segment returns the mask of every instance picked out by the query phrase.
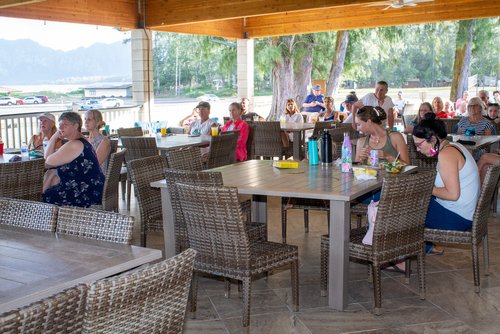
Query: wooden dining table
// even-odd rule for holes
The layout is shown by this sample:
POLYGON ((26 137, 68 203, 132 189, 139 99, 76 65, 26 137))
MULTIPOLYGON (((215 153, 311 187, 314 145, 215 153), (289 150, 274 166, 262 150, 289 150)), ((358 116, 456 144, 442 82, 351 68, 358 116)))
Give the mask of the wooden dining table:
POLYGON ((29 304, 57 293, 80 283, 88 283, 123 272, 149 262, 162 258, 161 250, 151 249, 115 243, 94 240, 78 237, 5 225, 0 225, 0 314, 29 304))
MULTIPOLYGON (((264 160, 250 160, 244 162, 216 168, 211 171, 221 171, 225 186, 237 187, 240 194, 252 195, 252 220, 256 222, 267 223, 267 196, 306 198, 330 200, 330 230, 329 277, 328 302, 331 309, 344 310, 347 306, 347 291, 349 259, 350 215, 350 202, 355 199, 374 190, 381 189, 384 172, 380 172, 375 180, 357 180, 352 173, 342 173, 338 167, 332 166, 325 168, 318 165, 311 166, 304 162, 299 162, 299 169, 280 169, 272 167, 272 161, 264 160)), ((175 255, 175 236, 174 219, 166 180, 153 182, 151 186, 161 188, 165 247, 165 254, 167 258, 175 255)), ((415 169, 415 166, 405 166, 405 172, 415 169)))
MULTIPOLYGON (((159 151, 165 151, 183 148, 195 146, 196 147, 201 147, 210 145, 210 136, 193 136, 185 134, 176 134, 158 138, 156 140, 157 147, 159 151)), ((119 138, 118 143, 118 147, 123 147, 119 138)))
POLYGON ((452 141, 455 142, 459 140, 476 142, 472 145, 462 145, 465 147, 470 151, 472 151, 483 148, 487 148, 491 145, 495 143, 500 141, 500 135, 488 135, 476 136, 456 135, 452 135, 452 141))
POLYGON ((293 159, 297 161, 304 159, 302 148, 305 142, 305 131, 309 130, 314 129, 315 125, 312 123, 281 123, 280 127, 282 131, 291 132, 293 135, 293 141, 292 145, 293 155, 293 159))

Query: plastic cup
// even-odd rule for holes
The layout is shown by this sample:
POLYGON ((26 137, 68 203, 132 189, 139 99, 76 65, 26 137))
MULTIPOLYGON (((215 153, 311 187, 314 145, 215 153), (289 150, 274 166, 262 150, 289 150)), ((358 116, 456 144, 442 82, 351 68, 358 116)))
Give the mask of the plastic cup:
POLYGON ((161 136, 164 137, 167 135, 167 129, 164 127, 162 127, 161 130, 161 136))
POLYGON ((318 119, 319 122, 324 122, 325 117, 323 116, 319 116, 318 119))
POLYGON ((0 143, 0 155, 3 155, 4 147, 4 143, 2 143, 4 142, 0 143))
POLYGON ((105 129, 106 135, 108 135, 109 137, 110 133, 110 126, 109 125, 105 125, 105 129))
POLYGON ((217 136, 219 133, 218 127, 212 127, 211 130, 211 135, 213 136, 217 136))

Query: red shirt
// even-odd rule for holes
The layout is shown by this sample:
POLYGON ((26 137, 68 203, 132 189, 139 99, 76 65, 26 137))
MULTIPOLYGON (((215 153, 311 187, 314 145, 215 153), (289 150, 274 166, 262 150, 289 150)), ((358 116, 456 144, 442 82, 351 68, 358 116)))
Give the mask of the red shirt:
POLYGON ((224 132, 230 131, 229 128, 234 124, 233 128, 230 130, 239 130, 239 137, 237 141, 236 150, 236 161, 243 161, 247 160, 247 154, 246 145, 249 133, 249 127, 247 123, 240 118, 234 122, 232 120, 227 123, 222 127, 221 131, 224 132))
POLYGON ((438 118, 445 119, 449 117, 449 114, 447 112, 443 111, 441 112, 437 114, 436 113, 436 118, 438 118))

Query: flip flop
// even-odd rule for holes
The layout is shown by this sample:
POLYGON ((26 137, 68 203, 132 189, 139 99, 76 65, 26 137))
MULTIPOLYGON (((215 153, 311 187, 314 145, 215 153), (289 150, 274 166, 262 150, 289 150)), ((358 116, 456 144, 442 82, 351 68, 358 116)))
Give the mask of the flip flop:
POLYGON ((444 248, 441 247, 441 249, 436 249, 435 245, 434 247, 433 245, 431 249, 428 253, 430 255, 443 255, 444 253, 444 248))
POLYGON ((390 265, 387 267, 383 269, 390 272, 393 272, 405 274, 405 271, 401 269, 395 265, 390 265))

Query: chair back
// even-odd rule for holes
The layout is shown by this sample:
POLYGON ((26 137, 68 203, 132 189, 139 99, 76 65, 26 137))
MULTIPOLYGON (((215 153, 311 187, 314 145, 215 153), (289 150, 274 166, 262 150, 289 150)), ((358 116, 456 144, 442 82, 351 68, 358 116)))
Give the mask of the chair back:
POLYGON ((126 244, 131 244, 134 221, 133 217, 106 211, 73 207, 60 207, 57 219, 57 233, 76 236, 91 239, 126 244))
POLYGON ((233 133, 231 134, 227 134, 216 136, 211 137, 210 150, 208 155, 207 164, 208 169, 231 164, 236 162, 236 146, 238 138, 238 133, 233 133))
POLYGON ((118 139, 110 139, 110 155, 117 152, 118 148, 118 139))
POLYGON ((449 134, 455 134, 456 132, 456 127, 458 123, 460 120, 460 118, 450 118, 448 119, 440 119, 444 122, 446 131, 449 134))
POLYGON ((103 189, 102 200, 102 210, 118 212, 119 208, 119 202, 118 198, 119 196, 118 187, 120 180, 120 172, 123 164, 125 160, 125 156, 127 149, 124 149, 119 152, 111 154, 109 159, 108 166, 106 173, 106 177, 103 189))
POLYGON ((405 128, 410 125, 414 118, 418 116, 415 114, 410 114, 406 115, 403 115, 402 119, 403 123, 403 124, 405 128))
POLYGON ((56 229, 56 224, 58 211, 58 207, 54 205, 41 202, 23 200, 8 198, 0 198, 0 224, 9 225, 38 230, 49 231, 54 232, 56 229))
POLYGON ((121 139, 123 147, 127 149, 125 156, 125 161, 128 162, 132 160, 139 159, 146 157, 155 156, 159 154, 156 144, 156 139, 153 137, 122 137, 121 139))
POLYGON ((247 160, 250 160, 254 158, 254 153, 253 155, 254 147, 254 143, 255 127, 255 123, 257 122, 250 121, 246 121, 249 127, 249 131, 246 145, 247 153, 247 160))
POLYGON ((87 285, 82 284, 71 288, 67 289, 52 296, 31 304, 31 305, 8 312, 0 315, 0 333, 27 333, 81 333, 83 322, 87 289, 87 285))
POLYGON ((86 305, 83 326, 83 332, 88 333, 164 333, 179 334, 183 332, 183 328, 196 251, 189 249, 181 254, 155 264, 143 266, 135 270, 126 272, 117 276, 96 281, 89 288, 86 305))
POLYGON ((175 236, 176 244, 176 249, 178 253, 184 249, 188 248, 187 230, 178 195, 175 185, 176 183, 180 183, 194 185, 219 187, 223 186, 222 174, 219 172, 206 172, 171 169, 165 169, 165 176, 167 183, 172 209, 174 216, 174 221, 176 237, 175 236))
POLYGON ((117 131, 118 137, 125 137, 123 136, 130 137, 139 137, 143 136, 143 129, 140 127, 133 127, 131 128, 118 128, 117 131))
POLYGON ((195 269, 201 269, 206 266, 214 270, 220 269, 222 273, 225 267, 237 268, 241 270, 250 270, 250 249, 249 240, 240 211, 237 188, 224 187, 206 187, 177 183, 176 185, 182 210, 187 227, 189 244, 191 248, 195 249, 198 253, 195 269))
POLYGON ((409 155, 410 160, 410 164, 423 168, 428 169, 435 169, 437 165, 437 156, 432 157, 428 157, 421 153, 417 151, 413 136, 413 135, 407 133, 407 144, 409 155))
POLYGON ((40 201, 42 198, 43 178, 45 170, 45 159, 34 159, 36 160, 31 160, 0 164, 0 178, 2 181, 0 188, 0 196, 5 197, 23 199, 27 200, 40 201))
POLYGON ((183 170, 198 171, 202 171, 201 152, 199 147, 188 147, 181 149, 173 150, 169 150, 165 152, 165 156, 168 168, 183 170))
MULTIPOLYGON (((167 168, 166 161, 163 157, 156 155, 157 156, 148 157, 127 162, 127 167, 132 183, 134 186, 140 213, 140 218, 143 225, 147 223, 152 224, 151 217, 162 217, 161 192, 159 188, 154 188, 150 186, 151 182, 165 179, 164 170, 167 168)), ((164 226, 150 226, 153 230, 162 230, 164 226)), ((145 226, 145 230, 149 230, 149 226, 145 226)))
POLYGON ((487 234, 487 222, 490 211, 490 206, 493 198, 497 190, 500 173, 500 163, 488 167, 483 181, 478 202, 475 209, 473 217, 472 234, 472 238, 478 240, 487 234))
POLYGON ((381 196, 378 207, 377 217, 374 225, 373 242, 373 247, 374 257, 381 262, 387 259, 391 259, 401 256, 416 254, 422 250, 424 238, 424 224, 435 178, 436 170, 427 170, 408 175, 402 174, 384 176, 381 196))
POLYGON ((319 138, 325 129, 332 129, 334 126, 334 122, 332 121, 327 121, 319 122, 319 121, 315 123, 313 132, 313 136, 317 138, 319 138))
POLYGON ((276 157, 283 157, 283 146, 281 134, 280 122, 265 122, 255 122, 254 143, 254 156, 257 157, 271 158, 276 157))

